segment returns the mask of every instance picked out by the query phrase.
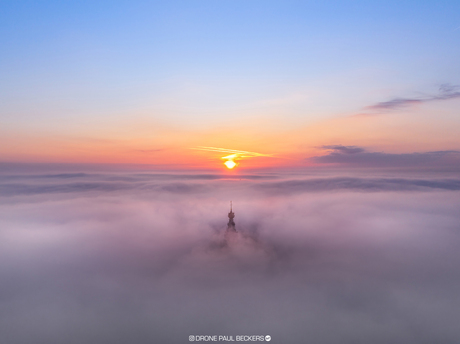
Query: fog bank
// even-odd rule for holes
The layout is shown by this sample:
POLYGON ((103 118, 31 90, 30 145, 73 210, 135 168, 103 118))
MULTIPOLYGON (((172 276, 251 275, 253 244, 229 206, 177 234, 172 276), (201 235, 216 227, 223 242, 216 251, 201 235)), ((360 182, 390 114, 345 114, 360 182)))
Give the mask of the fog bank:
POLYGON ((212 175, 178 175, 139 173, 100 174, 76 172, 72 174, 47 174, 0 177, 0 196, 0 343, 187 343, 190 334, 271 335, 273 343, 455 343, 460 337, 458 322, 460 311, 459 208, 460 202, 459 181, 454 179, 361 178, 349 177, 287 179, 282 176, 247 175, 240 178, 223 178, 212 175), (225 235, 229 200, 233 200, 237 235, 226 242, 225 235))

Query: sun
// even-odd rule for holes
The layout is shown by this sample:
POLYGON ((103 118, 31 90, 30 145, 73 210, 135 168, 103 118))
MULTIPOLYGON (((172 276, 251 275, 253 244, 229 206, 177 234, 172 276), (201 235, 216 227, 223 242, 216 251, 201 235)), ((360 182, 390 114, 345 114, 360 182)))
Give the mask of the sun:
POLYGON ((224 165, 230 170, 234 169, 239 164, 242 159, 258 157, 274 157, 274 154, 265 154, 254 152, 245 151, 230 149, 215 147, 200 146, 196 147, 193 147, 189 149, 213 152, 232 153, 229 155, 221 157, 222 160, 225 160, 224 165))
POLYGON ((230 160, 229 160, 224 163, 225 165, 228 169, 232 169, 237 165, 234 161, 230 160))

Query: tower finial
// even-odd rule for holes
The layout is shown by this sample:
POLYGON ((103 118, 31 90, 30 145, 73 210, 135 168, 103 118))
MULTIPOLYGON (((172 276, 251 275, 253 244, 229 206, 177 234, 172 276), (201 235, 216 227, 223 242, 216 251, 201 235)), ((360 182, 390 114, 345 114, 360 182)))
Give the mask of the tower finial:
POLYGON ((227 232, 236 232, 234 219, 235 215, 233 212, 232 207, 232 201, 230 201, 230 211, 228 214, 229 222, 228 220, 227 228, 227 232))

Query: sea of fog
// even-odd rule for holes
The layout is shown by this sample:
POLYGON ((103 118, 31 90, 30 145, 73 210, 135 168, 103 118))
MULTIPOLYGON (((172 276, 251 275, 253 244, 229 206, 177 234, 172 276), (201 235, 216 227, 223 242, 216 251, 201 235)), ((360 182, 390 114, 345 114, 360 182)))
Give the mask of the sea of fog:
POLYGON ((271 335, 271 343, 364 344, 459 343, 460 337, 460 178, 390 176, 357 177, 350 174, 339 176, 286 176, 274 174, 246 174, 227 177, 216 174, 198 174, 107 172, 77 173, 4 174, 0 176, 0 344, 100 344, 189 343, 189 335, 271 335), (230 199, 233 203, 237 233, 228 238, 225 233, 230 199))

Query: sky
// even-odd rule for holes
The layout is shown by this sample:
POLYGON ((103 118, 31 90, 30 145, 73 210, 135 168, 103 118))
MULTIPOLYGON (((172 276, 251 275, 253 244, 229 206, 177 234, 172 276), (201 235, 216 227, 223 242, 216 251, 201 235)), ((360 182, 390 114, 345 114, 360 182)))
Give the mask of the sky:
POLYGON ((456 1, 282 1, 145 1, 2 1, 0 15, 0 74, 0 134, 4 143, 0 148, 0 161, 7 163, 97 163, 151 165, 165 169, 221 169, 222 162, 217 154, 191 151, 191 147, 202 146, 241 150, 276 155, 271 159, 247 159, 239 168, 309 167, 313 165, 311 158, 326 154, 321 147, 331 145, 356 146, 374 152, 401 154, 459 150, 460 60, 460 4, 456 1))

